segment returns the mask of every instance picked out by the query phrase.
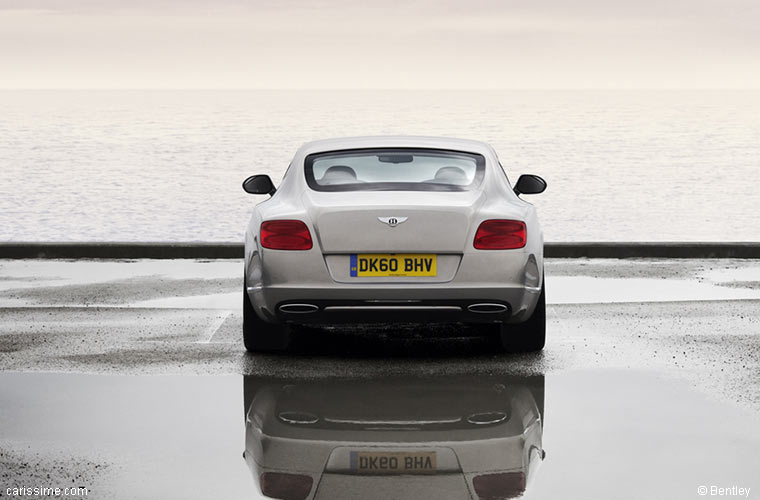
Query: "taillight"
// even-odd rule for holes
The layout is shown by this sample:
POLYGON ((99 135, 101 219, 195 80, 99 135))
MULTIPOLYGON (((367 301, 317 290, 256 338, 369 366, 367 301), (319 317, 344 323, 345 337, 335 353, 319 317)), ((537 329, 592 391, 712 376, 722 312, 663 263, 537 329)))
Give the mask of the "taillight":
POLYGON ((264 472, 260 478, 260 484, 262 492, 267 497, 285 500, 303 500, 308 496, 311 491, 313 480, 310 476, 275 472, 264 472))
POLYGON ((475 249, 490 250, 513 249, 525 247, 527 239, 527 232, 525 223, 521 221, 511 220, 486 220, 480 224, 475 236, 473 245, 475 249))
POLYGON ((509 499, 521 496, 525 492, 526 484, 525 474, 522 472, 507 472, 505 473, 499 473, 482 475, 474 477, 473 482, 473 486, 477 495, 480 500, 500 500, 509 499))
POLYGON ((261 242, 263 247, 272 249, 285 250, 307 250, 311 249, 313 245, 310 233, 305 223, 299 220, 275 220, 263 222, 261 226, 261 242))

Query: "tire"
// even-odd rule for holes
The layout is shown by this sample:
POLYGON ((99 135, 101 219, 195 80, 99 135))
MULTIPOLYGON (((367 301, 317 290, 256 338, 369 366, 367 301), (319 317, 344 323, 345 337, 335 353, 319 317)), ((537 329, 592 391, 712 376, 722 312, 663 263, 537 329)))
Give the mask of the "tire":
POLYGON ((541 351, 545 347, 546 330, 545 281, 542 286, 538 301, 533 313, 525 322, 518 324, 504 324, 500 325, 500 333, 502 346, 505 351, 513 353, 521 353, 541 351))
POLYGON ((290 342, 290 333, 287 325, 266 322, 257 316, 246 290, 245 280, 244 279, 243 296, 243 338, 245 347, 248 352, 282 352, 288 349, 290 342))

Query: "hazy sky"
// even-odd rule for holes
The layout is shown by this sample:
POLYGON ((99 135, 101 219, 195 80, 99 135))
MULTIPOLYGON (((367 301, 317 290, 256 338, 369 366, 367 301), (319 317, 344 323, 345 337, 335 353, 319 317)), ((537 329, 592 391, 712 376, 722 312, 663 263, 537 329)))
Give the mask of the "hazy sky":
POLYGON ((760 88, 760 0, 423 0, 368 2, 357 0, 207 0, 0 0, 0 88, 640 88, 760 88))

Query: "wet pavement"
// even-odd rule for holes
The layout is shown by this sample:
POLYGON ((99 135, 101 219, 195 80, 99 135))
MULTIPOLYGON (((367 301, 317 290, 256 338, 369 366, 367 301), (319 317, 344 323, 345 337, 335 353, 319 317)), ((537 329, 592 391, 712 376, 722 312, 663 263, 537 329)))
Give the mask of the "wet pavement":
POLYGON ((524 498, 699 498, 701 485, 709 496, 755 497, 760 491, 760 298, 760 263, 754 261, 554 260, 547 263, 548 345, 541 355, 499 354, 495 340, 463 329, 407 325, 366 328, 302 329, 295 338, 294 352, 281 356, 250 356, 242 350, 240 301, 242 265, 236 261, 0 261, 0 497, 14 498, 13 488, 82 486, 91 490, 87 498, 261 498, 261 488, 287 499, 305 493, 308 498, 502 498, 523 493, 524 498), (361 469, 361 462, 380 464, 383 459, 433 464, 418 470, 361 469))

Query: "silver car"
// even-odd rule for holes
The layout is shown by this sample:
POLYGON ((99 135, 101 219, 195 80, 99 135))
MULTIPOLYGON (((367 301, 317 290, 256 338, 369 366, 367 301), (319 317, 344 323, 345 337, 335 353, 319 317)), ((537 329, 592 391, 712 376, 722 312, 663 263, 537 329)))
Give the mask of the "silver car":
POLYGON ((382 322, 477 323, 499 335, 504 349, 513 352, 538 351, 545 345, 545 289, 543 275, 543 238, 534 206, 520 199, 519 194, 542 193, 547 185, 539 176, 523 175, 512 188, 491 145, 457 138, 403 137, 364 137, 323 140, 304 144, 297 152, 277 189, 267 175, 254 175, 243 182, 245 192, 272 196, 255 207, 245 235, 244 307, 243 340, 248 351, 274 351, 287 349, 293 325, 382 322))

